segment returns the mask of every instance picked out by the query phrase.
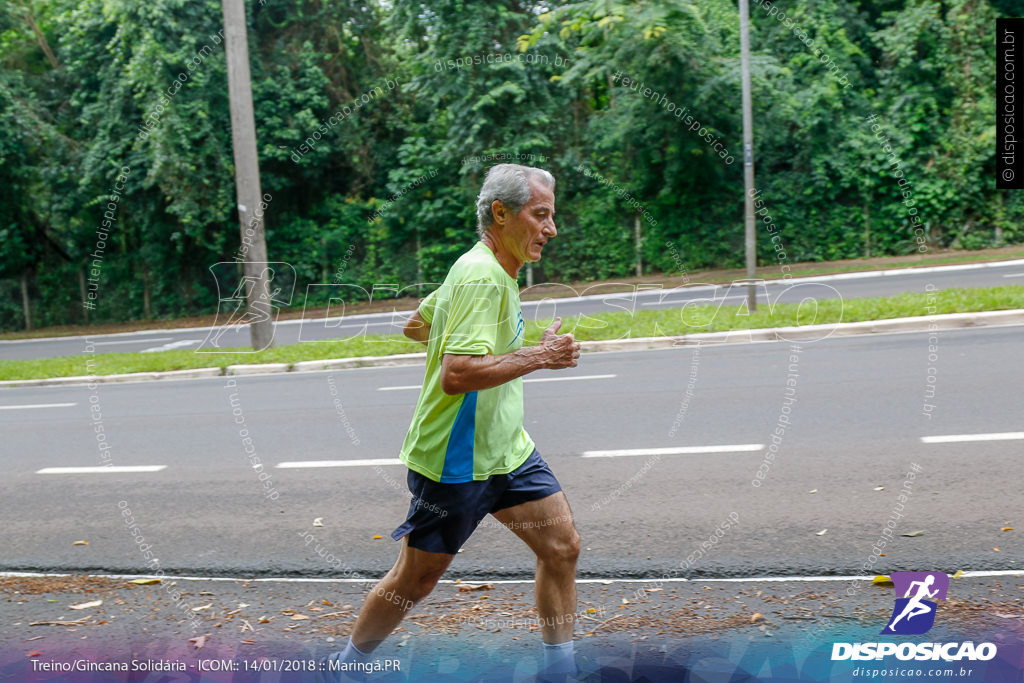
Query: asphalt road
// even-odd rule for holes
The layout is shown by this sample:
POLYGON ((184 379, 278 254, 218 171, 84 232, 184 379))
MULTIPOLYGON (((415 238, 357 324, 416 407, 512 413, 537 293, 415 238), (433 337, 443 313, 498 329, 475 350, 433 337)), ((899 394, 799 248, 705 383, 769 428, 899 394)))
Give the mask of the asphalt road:
MULTIPOLYGON (((1019 463, 1021 440, 1019 327, 938 332, 931 361, 928 334, 889 334, 803 343, 791 368, 791 343, 723 345, 636 352, 586 354, 576 370, 531 374, 526 388, 526 427, 564 485, 585 542, 580 576, 660 576, 688 561, 685 576, 732 576, 858 574, 890 518, 897 528, 874 570, 1019 569, 1024 558, 1019 529, 1023 529, 1019 463), (723 447, 718 452, 618 454, 614 450, 723 447), (700 546, 730 519, 739 519, 705 550, 700 546), (766 448, 781 428, 773 462, 766 463, 766 448), (953 435, 967 440, 926 444, 923 438, 953 435), (935 398, 925 401, 929 372, 935 377, 935 398), (904 484, 915 462, 920 469, 908 488, 904 484), (999 440, 977 440, 979 434, 1002 434, 999 440)), ((4 475, 1 484, 4 526, 0 529, 0 569, 144 571, 147 566, 136 544, 148 543, 163 570, 197 574, 379 575, 391 565, 398 547, 387 535, 402 521, 408 503, 403 466, 393 465, 415 404, 423 366, 109 385, 10 389, 0 393, 4 475), (127 473, 39 473, 47 468, 98 467, 105 464, 163 469, 127 473), (283 463, 341 460, 346 467, 277 467, 283 463), (318 547, 338 558, 331 566, 315 553, 318 547), (131 509, 136 528, 125 525, 122 509, 131 509), (96 434, 99 423, 110 449, 101 449, 96 434)), ((531 555, 511 533, 489 520, 467 543, 453 566, 453 575, 531 576, 531 555)))
MULTIPOLYGON (((847 299, 888 296, 906 292, 922 292, 930 285, 937 289, 961 287, 991 287, 1024 282, 1024 261, 1016 261, 944 267, 937 271, 916 272, 912 270, 882 271, 786 281, 771 281, 757 290, 760 304, 794 303, 810 297, 820 300, 840 296, 847 299)), ((573 315, 683 307, 687 305, 740 305, 746 298, 745 286, 702 286, 694 280, 683 288, 663 289, 658 285, 640 286, 633 292, 607 294, 607 288, 600 285, 578 292, 566 286, 568 298, 523 302, 523 314, 529 320, 548 318, 557 314, 566 318, 573 315)), ((173 349, 215 349, 250 346, 249 328, 245 326, 172 330, 160 330, 92 336, 96 353, 127 352, 149 352, 173 349)), ((340 314, 324 319, 283 321, 275 327, 275 344, 280 345, 328 340, 367 334, 399 333, 408 311, 348 316, 340 314)), ((0 341, 0 360, 22 360, 82 354, 86 339, 81 337, 0 341)))

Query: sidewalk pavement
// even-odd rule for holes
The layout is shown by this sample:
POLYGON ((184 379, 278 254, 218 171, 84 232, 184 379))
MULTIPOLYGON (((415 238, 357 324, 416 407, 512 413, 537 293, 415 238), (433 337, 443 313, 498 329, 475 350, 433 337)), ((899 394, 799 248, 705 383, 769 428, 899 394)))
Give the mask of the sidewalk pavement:
MULTIPOLYGON (((938 602, 935 626, 924 636, 879 636, 894 607, 894 586, 873 584, 871 580, 649 580, 580 582, 575 651, 583 680, 616 683, 628 681, 850 681, 873 677, 897 680, 1021 681, 1024 670, 1024 574, 951 578, 948 600, 938 602), (905 661, 889 655, 882 661, 831 661, 835 642, 955 642, 992 643, 998 653, 988 661, 905 661)), ((188 579, 165 577, 160 583, 136 584, 125 578, 39 575, 0 577, 0 678, 18 681, 319 681, 323 658, 344 646, 370 582, 283 579, 188 579)), ((534 681, 542 649, 531 583, 462 582, 441 584, 375 653, 380 671, 365 675, 373 683, 405 681, 534 681)))

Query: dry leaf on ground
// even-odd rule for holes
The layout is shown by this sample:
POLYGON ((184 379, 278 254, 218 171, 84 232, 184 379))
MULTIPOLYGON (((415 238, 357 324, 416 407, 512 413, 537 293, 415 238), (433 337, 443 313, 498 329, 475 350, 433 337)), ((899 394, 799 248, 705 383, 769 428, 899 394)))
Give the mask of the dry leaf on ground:
POLYGON ((494 584, 488 583, 483 584, 463 584, 459 586, 459 592, 465 592, 483 590, 490 590, 494 589, 494 584))

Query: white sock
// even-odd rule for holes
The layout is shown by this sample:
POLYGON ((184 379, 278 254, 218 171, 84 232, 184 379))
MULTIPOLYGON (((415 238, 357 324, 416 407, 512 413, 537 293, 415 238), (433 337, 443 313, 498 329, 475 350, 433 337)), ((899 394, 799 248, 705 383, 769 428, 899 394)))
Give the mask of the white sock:
POLYGON ((371 653, 365 653, 359 650, 354 644, 351 637, 350 638, 346 647, 341 653, 339 657, 339 661, 345 663, 365 662, 369 660, 371 653))
POLYGON ((554 644, 543 643, 543 653, 544 657, 543 672, 549 674, 576 674, 576 668, 574 654, 574 642, 571 640, 564 643, 554 644))

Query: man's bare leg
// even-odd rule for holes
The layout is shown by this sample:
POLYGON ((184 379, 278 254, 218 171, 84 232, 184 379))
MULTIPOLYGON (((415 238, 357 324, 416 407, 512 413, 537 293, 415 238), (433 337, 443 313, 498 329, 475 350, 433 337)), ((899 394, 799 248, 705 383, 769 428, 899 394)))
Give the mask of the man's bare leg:
MULTIPOLYGON (((580 538, 573 524, 571 511, 564 493, 559 492, 545 498, 525 503, 494 513, 494 517, 504 524, 525 542, 537 555, 536 576, 536 601, 541 622, 542 640, 547 645, 571 644, 577 605, 575 580, 577 559, 580 551, 580 538)), ((567 652, 573 653, 570 645, 567 652)))
POLYGON ((362 653, 370 653, 396 628, 409 610, 430 593, 453 559, 454 555, 428 552, 409 547, 407 537, 402 540, 400 555, 394 566, 388 573, 369 593, 359 614, 352 636, 352 644, 362 653))

